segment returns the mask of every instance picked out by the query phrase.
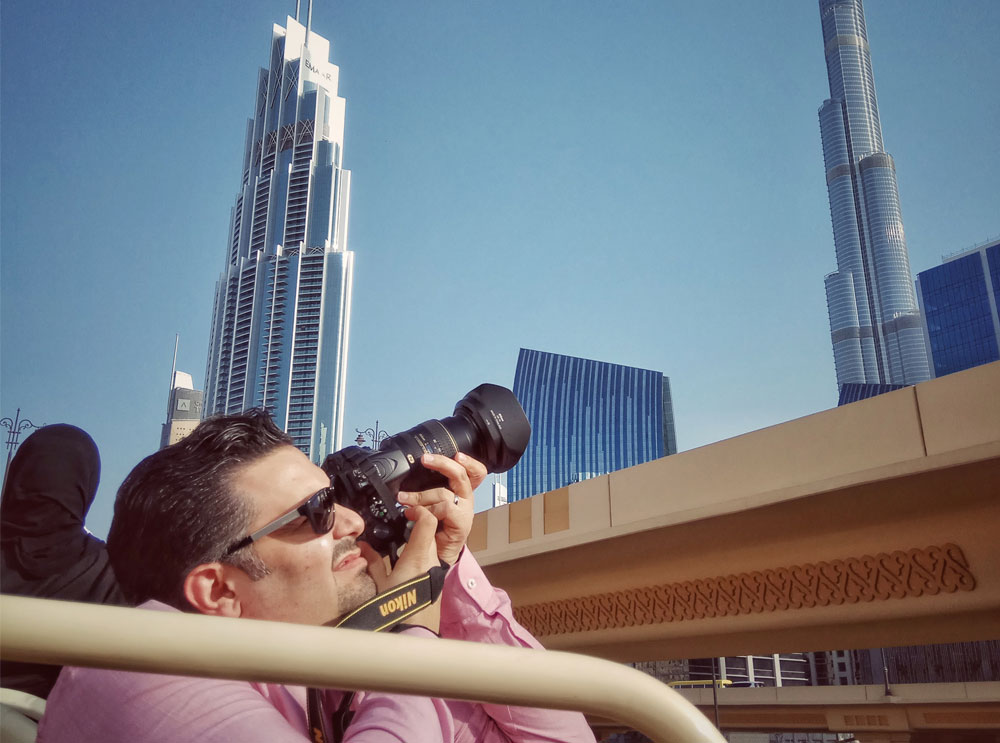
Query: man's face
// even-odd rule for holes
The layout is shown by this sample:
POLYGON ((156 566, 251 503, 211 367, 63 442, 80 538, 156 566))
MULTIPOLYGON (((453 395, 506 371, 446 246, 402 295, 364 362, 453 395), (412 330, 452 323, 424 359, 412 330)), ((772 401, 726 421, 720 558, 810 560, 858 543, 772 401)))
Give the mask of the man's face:
MULTIPOLYGON (((365 527, 359 514, 337 504, 335 522, 331 532, 318 536, 303 516, 255 542, 254 548, 270 573, 255 582, 239 570, 235 579, 243 617, 318 625, 323 624, 355 608, 375 595, 376 590, 355 540, 365 527)), ((252 533, 300 504, 312 494, 330 484, 328 476, 295 447, 283 446, 235 472, 231 485, 236 496, 249 499, 256 514, 247 532, 252 533)))

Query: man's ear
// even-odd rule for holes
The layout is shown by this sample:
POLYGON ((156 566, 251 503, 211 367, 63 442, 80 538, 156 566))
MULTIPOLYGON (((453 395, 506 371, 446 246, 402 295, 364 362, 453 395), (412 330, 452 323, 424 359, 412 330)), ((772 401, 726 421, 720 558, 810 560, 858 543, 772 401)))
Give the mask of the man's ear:
POLYGON ((200 564, 189 572, 184 581, 184 594, 189 603, 200 613, 208 615, 239 617, 243 613, 236 589, 236 585, 232 575, 233 567, 219 562, 200 564))

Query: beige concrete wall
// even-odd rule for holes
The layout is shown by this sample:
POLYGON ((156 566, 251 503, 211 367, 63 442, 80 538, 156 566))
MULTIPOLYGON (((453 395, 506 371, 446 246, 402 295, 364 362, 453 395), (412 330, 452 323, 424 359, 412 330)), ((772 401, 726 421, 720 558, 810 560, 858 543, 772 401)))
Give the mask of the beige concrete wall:
MULTIPOLYGON (((633 659, 643 659, 887 645, 1000 636, 1000 497, 1000 363, 995 363, 600 477, 478 515, 472 545, 492 580, 509 591, 517 608, 567 601, 555 611, 578 611, 581 630, 559 633, 546 640, 550 646, 633 659), (951 585, 923 591, 918 584, 893 588, 901 597, 851 599, 851 570, 918 571, 947 545, 956 545, 975 587, 951 585), (844 602, 784 611, 791 571, 830 568, 848 582, 844 602), (719 592, 742 575, 785 583, 784 599, 770 590, 771 605, 728 616, 719 592), (629 613, 664 597, 664 585, 672 597, 699 604, 697 610, 684 608, 679 621, 660 620, 627 627, 629 613)), ((866 592, 888 591, 872 574, 866 592)))
POLYGON ((545 499, 552 499, 551 493, 484 512, 479 516, 488 526, 477 525, 476 554, 483 565, 603 538, 735 512, 876 479, 994 455, 1000 446, 1000 361, 842 407, 829 410, 569 486, 564 530, 545 529, 545 499))
MULTIPOLYGON (((724 729, 817 731, 855 733, 903 733, 969 730, 1000 730, 1000 683, 994 682, 971 683, 893 685, 892 696, 886 697, 883 686, 779 687, 748 689, 724 689, 719 692, 720 722, 724 729)), ((710 688, 678 691, 712 720, 715 701, 710 688)))

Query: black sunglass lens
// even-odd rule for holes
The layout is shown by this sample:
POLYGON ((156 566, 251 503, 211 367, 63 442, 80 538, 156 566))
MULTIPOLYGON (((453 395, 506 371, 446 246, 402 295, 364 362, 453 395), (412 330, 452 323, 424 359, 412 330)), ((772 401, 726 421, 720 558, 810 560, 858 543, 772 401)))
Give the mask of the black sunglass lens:
POLYGON ((309 512, 309 520, 314 530, 318 534, 324 534, 330 531, 333 527, 335 516, 333 494, 332 488, 326 488, 315 495, 309 502, 310 507, 309 512))

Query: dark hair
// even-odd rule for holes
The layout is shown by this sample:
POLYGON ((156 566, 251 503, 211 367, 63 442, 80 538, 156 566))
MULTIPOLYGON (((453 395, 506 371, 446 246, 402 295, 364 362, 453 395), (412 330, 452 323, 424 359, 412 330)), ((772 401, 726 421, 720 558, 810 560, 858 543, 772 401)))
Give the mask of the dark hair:
MULTIPOLYGON (((128 600, 135 605, 152 598, 186 611, 192 610, 183 593, 183 583, 188 573, 199 564, 221 560, 228 545, 244 536, 255 514, 249 502, 232 491, 231 482, 235 471, 278 448, 292 445, 292 439, 277 427, 266 412, 256 409, 240 414, 206 419, 186 438, 145 458, 131 471, 119 488, 107 544, 114 571, 128 600)), ((266 569, 251 547, 224 559, 257 579, 266 574, 266 569)))

